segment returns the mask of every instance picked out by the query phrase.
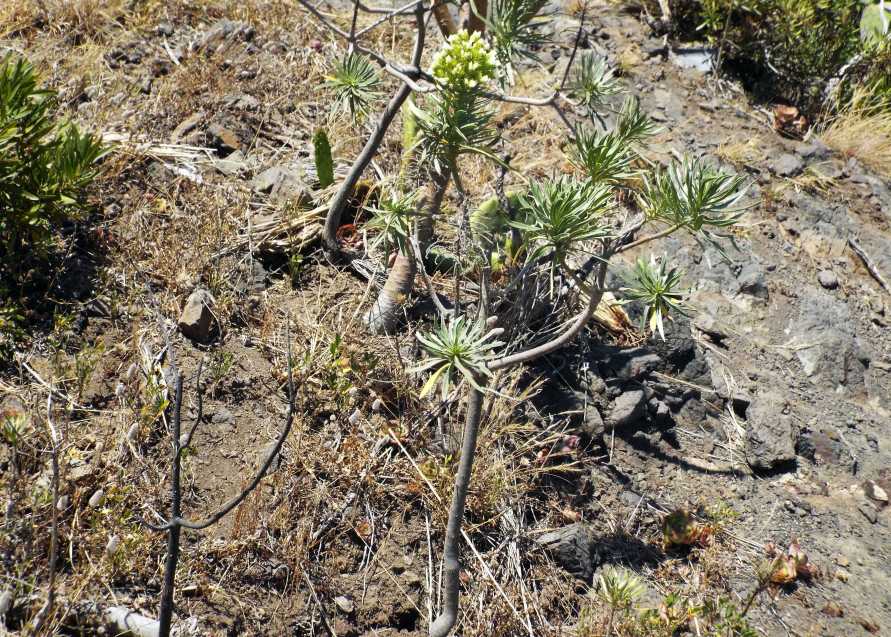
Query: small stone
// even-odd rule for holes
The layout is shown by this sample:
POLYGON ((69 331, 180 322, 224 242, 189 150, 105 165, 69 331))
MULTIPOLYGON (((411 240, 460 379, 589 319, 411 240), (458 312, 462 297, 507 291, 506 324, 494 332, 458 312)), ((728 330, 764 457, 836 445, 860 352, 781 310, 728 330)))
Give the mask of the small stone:
POLYGON ((90 477, 93 473, 93 466, 87 463, 81 462, 81 463, 69 468, 67 474, 67 478, 71 483, 76 483, 90 477))
POLYGON ((769 162, 769 167, 776 175, 784 177, 791 177, 800 173, 804 167, 803 161, 794 154, 784 153, 769 162))
POLYGON ((68 508, 70 500, 68 495, 62 495, 58 500, 55 508, 59 511, 63 511, 68 508))
POLYGON ((97 489, 90 498, 88 502, 89 506, 93 508, 98 508, 104 504, 105 498, 104 491, 101 489, 97 489))
POLYGON ((867 480, 863 485, 866 495, 871 499, 881 503, 883 505, 887 505, 889 501, 889 497, 887 492, 873 480, 867 480))
POLYGON ((413 588, 419 586, 421 582, 421 578, 417 572, 411 570, 407 570, 401 575, 401 579, 406 583, 406 585, 413 588))
POLYGON ((354 608, 354 604, 352 600, 348 597, 344 596, 338 596, 334 598, 335 604, 340 611, 344 613, 349 614, 353 612, 354 608))
POLYGON ((214 411, 211 417, 211 423, 219 425, 230 425, 234 423, 234 416, 231 411, 223 407, 220 407, 214 411))
POLYGON ((571 574, 583 581, 591 583, 595 569, 600 563, 599 556, 595 550, 596 538, 591 527, 583 523, 575 523, 544 534, 537 539, 537 543, 547 549, 553 556, 556 562, 571 574))
POLYGON ((297 171, 280 166, 273 166, 256 175, 250 184, 255 192, 267 194, 276 199, 293 201, 297 206, 309 206, 312 202, 311 192, 297 171))
POLYGON ((172 23, 164 21, 158 24, 156 28, 156 32, 159 36, 163 36, 168 37, 172 36, 174 32, 174 27, 172 23))
POLYGON ((694 327, 704 333, 716 340, 720 341, 730 337, 731 333, 721 322, 712 315, 704 312, 697 315, 692 323, 694 327))
POLYGON ((242 151, 236 150, 223 159, 216 160, 213 165, 220 173, 226 176, 236 176, 246 171, 248 167, 247 160, 242 151))
POLYGON ((105 553, 107 557, 112 558, 117 552, 119 548, 120 544, 120 537, 117 535, 110 536, 105 548, 105 553))
POLYGON ((876 524, 878 520, 877 509, 871 504, 864 502, 859 505, 858 509, 868 521, 872 524, 876 524))
POLYGON ((180 123, 174 130, 171 136, 173 141, 177 141, 196 128, 201 123, 204 118, 204 112, 196 112, 191 115, 180 123))
POLYGON ((768 390, 755 397, 746 412, 747 446, 746 454, 748 463, 755 470, 769 471, 778 469, 793 462, 796 456, 793 423, 790 415, 783 413, 787 401, 779 392, 768 390))
POLYGON ((821 611, 824 614, 831 617, 844 617, 844 611, 840 605, 832 601, 828 601, 821 611))
POLYGON ((256 98, 247 94, 238 94, 229 97, 227 100, 227 105, 236 109, 254 111, 260 108, 260 101, 256 98))
POLYGON ((397 574, 401 573, 410 568, 413 563, 412 557, 408 555, 404 555, 395 559, 392 565, 392 570, 397 574))
POLYGON ((828 289, 835 289, 838 287, 839 283, 838 279, 835 273, 830 270, 822 270, 817 274, 818 281, 823 288, 828 289))
POLYGON ((770 297, 765 276, 761 267, 753 262, 743 267, 737 279, 740 293, 749 295, 766 300, 770 297))
POLYGON ((356 409, 349 417, 349 421, 350 425, 354 425, 358 422, 362 415, 360 410, 356 409))
POLYGON ((178 325, 181 331, 186 337, 199 342, 204 342, 209 338, 213 321, 213 315, 210 308, 215 304, 212 296, 206 289, 196 288, 188 298, 179 319, 178 325))
POLYGON ((371 407, 372 411, 376 413, 380 411, 383 405, 383 401, 379 398, 376 398, 373 402, 371 407))
POLYGON ((241 143, 237 135, 229 129, 219 124, 215 123, 207 127, 207 133, 210 138, 211 142, 216 148, 225 153, 231 153, 240 149, 241 143))

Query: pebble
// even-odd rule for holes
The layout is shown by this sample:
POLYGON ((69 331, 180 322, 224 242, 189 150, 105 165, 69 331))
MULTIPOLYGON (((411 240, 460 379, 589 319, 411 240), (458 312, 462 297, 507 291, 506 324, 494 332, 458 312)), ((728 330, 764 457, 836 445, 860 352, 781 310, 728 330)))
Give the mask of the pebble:
POLYGON ((835 273, 830 270, 822 270, 817 274, 818 281, 823 288, 828 289, 835 289, 838 287, 839 283, 838 279, 835 273))
POLYGON ((339 610, 343 612, 348 614, 353 612, 354 608, 354 604, 352 600, 345 596, 336 596, 334 601, 339 610))
POLYGON ((114 556, 118 550, 120 545, 120 537, 117 535, 110 536, 105 548, 105 554, 110 558, 114 556))
POLYGON ((101 506, 105 501, 105 497, 103 489, 97 489, 90 498, 88 502, 89 506, 93 508, 97 508, 101 506))

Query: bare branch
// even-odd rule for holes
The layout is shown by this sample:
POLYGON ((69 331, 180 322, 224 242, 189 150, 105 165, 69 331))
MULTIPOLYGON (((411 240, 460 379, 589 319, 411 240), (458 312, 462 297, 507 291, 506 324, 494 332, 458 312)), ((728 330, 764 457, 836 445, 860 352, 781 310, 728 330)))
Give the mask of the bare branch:
POLYGON ((381 24, 399 15, 407 13, 413 10, 418 3, 423 2, 423 0, 413 0, 409 3, 391 11, 382 17, 376 20, 371 24, 361 29, 355 33, 355 39, 358 39, 381 24))
POLYGON ((429 628, 429 637, 446 637, 456 623, 459 598, 460 565, 459 558, 459 540, 465 504, 470 482, 472 467, 481 420, 483 393, 469 385, 468 406, 462 447, 449 514, 443 553, 443 610, 429 628))
MULTIPOLYGON (((340 249, 336 236, 343 212, 362 174, 377 152, 390 125, 413 89, 409 84, 403 83, 391 99, 381 116, 371 136, 366 143, 362 151, 353 163, 349 173, 332 200, 327 214, 323 231, 323 240, 328 251, 335 255, 340 249)), ((412 56, 412 67, 419 67, 425 39, 424 16, 424 2, 419 2, 415 7, 416 29, 416 41, 412 56)), ((309 6, 305 0, 297 0, 305 6, 309 6)))
MULTIPOLYGON (((168 637, 171 629, 174 601, 175 578, 179 555, 179 546, 181 529, 179 524, 172 524, 168 530, 168 542, 164 576, 159 613, 159 637, 168 637)), ((171 465, 171 501, 170 518, 175 521, 180 515, 181 507, 181 456, 180 437, 183 382, 183 372, 177 372, 175 388, 174 410, 171 434, 173 447, 171 465)))
POLYGON ((280 451, 292 427, 294 415, 295 396, 293 378, 293 367, 290 337, 290 330, 288 330, 288 383, 289 403, 285 423, 272 449, 250 482, 241 492, 226 503, 216 512, 205 520, 196 522, 176 516, 166 525, 162 525, 162 529, 169 528, 173 525, 196 530, 204 529, 214 525, 245 500, 263 479, 280 451))
POLYGON ((443 305, 438 294, 435 290, 431 279, 426 270, 421 254, 421 249, 417 241, 416 237, 408 236, 409 248, 416 263, 416 267, 421 274, 427 288, 430 296, 441 318, 449 316, 452 312, 443 305))
POLYGON ((577 31, 570 57, 567 63, 560 85, 559 91, 564 90, 566 86, 571 70, 573 64, 579 48, 584 31, 584 24, 588 7, 586 2, 584 3, 582 9, 578 31, 577 31))
POLYGON ((651 241, 665 237, 671 234, 680 228, 682 224, 675 224, 662 231, 641 238, 626 244, 619 246, 615 251, 617 254, 640 246, 651 241))

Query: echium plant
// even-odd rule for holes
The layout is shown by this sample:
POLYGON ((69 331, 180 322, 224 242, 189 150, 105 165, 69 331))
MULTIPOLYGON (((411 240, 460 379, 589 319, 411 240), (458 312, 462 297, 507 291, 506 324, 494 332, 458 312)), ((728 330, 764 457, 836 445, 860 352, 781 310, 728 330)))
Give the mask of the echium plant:
MULTIPOLYGON (((442 327, 429 334, 420 331, 418 339, 429 358, 422 368, 431 370, 426 387, 443 374, 456 383, 455 371, 465 380, 468 394, 463 444, 447 530, 443 565, 444 612, 431 627, 433 637, 444 637, 457 619, 458 589, 458 540, 485 394, 498 388, 489 386, 495 371, 526 363, 561 348, 579 335, 593 316, 606 291, 605 281, 614 256, 682 230, 692 233, 697 240, 712 243, 729 235, 729 229, 740 220, 743 211, 744 179, 688 158, 647 176, 640 167, 643 142, 657 130, 652 121, 641 112, 637 101, 627 100, 612 130, 604 132, 580 130, 569 153, 578 174, 530 182, 515 198, 514 218, 506 223, 519 233, 526 262, 509 274, 502 290, 515 289, 537 268, 543 268, 552 282, 549 287, 552 305, 561 306, 554 278, 568 279, 579 291, 578 300, 584 308, 554 333, 553 327, 538 343, 532 332, 531 345, 519 351, 510 341, 501 353, 486 338, 491 332, 492 320, 482 323, 490 308, 478 306, 479 317, 455 318, 448 331, 450 356, 443 356, 442 327), (630 189, 639 184, 639 214, 629 217, 615 199, 616 188, 630 189), (648 226, 658 226, 650 235, 641 233, 648 226)), ((640 258, 624 275, 628 285, 615 291, 625 296, 624 301, 643 305, 642 326, 665 338, 664 322, 674 313, 685 313, 682 274, 665 259, 660 260, 640 258)), ((496 287, 489 295, 497 302, 498 314, 517 315, 513 300, 523 295, 501 295, 496 287)), ((480 238, 479 250, 492 252, 501 245, 490 236, 480 238)))
MULTIPOLYGON (((379 333, 392 333, 420 274, 440 315, 437 328, 417 332, 425 357, 415 369, 426 376, 420 393, 430 395, 438 383, 445 392, 466 391, 463 437, 443 547, 442 612, 430 626, 430 637, 447 637, 458 620, 461 527, 486 394, 498 391, 499 371, 526 364, 568 345, 586 329, 607 291, 644 306, 644 326, 660 334, 673 313, 685 310, 682 277, 669 260, 642 260, 625 275, 625 288, 607 288, 607 275, 619 255, 682 230, 710 243, 727 236, 742 212, 743 179, 689 159, 661 171, 647 172, 645 143, 658 129, 634 99, 626 99, 610 129, 601 115, 620 85, 605 62, 589 54, 569 56, 577 65, 566 70, 544 98, 503 94, 522 57, 534 59, 542 38, 539 0, 494 0, 472 3, 483 28, 452 34, 435 56, 427 72, 420 67, 427 36, 426 21, 434 11, 424 0, 397 10, 358 31, 355 18, 349 33, 328 22, 309 0, 297 0, 329 30, 349 43, 350 51, 375 62, 401 83, 372 128, 368 141, 330 203, 323 235, 328 252, 341 253, 336 234, 341 214, 358 179, 377 152, 392 121, 407 108, 402 147, 414 170, 402 170, 369 227, 385 254, 376 253, 390 267, 386 283, 365 318, 369 329, 379 333), (470 245, 462 245, 460 263, 454 268, 456 299, 441 298, 426 272, 428 249, 436 238, 436 219, 450 182, 469 200, 461 173, 461 155, 475 153, 514 171, 494 155, 495 143, 510 137, 510 125, 495 127, 494 116, 497 101, 552 109, 570 131, 567 173, 537 179, 521 173, 518 189, 507 193, 501 180, 470 219, 470 245), (395 19, 411 12, 416 25, 415 44, 409 64, 395 62, 374 51, 361 37, 387 17, 395 19), (568 105, 584 113, 591 124, 574 123, 564 109, 568 105), (480 291, 463 307, 456 291, 472 287, 480 291), (546 318, 525 320, 533 306, 547 306, 546 318), (492 263, 501 264, 498 279, 489 276, 492 263)), ((361 82, 343 83, 344 96, 361 96, 361 82)), ((367 9, 356 3, 354 15, 367 9)))

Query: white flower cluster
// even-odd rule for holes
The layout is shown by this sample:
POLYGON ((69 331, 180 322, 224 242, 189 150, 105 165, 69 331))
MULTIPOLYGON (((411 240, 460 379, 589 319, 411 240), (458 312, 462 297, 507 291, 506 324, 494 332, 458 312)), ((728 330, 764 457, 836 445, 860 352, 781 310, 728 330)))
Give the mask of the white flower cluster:
POLYGON ((495 53, 482 38, 478 32, 469 33, 464 29, 448 37, 446 46, 435 57, 432 64, 431 73, 443 86, 446 90, 457 92, 466 92, 495 79, 498 62, 495 53))

